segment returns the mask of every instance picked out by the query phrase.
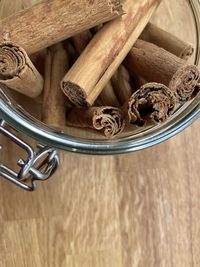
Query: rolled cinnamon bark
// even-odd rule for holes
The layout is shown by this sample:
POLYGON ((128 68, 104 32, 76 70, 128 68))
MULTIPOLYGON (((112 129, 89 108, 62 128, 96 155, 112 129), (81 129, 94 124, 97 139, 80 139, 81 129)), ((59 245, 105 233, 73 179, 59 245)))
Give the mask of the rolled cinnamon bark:
POLYGON ((49 0, 47 1, 43 1, 31 7, 0 21, 0 42, 10 40, 17 43, 25 49, 29 55, 31 54, 68 38, 80 32, 102 23, 113 19, 120 16, 123 12, 120 0, 101 0, 95 1, 83 0, 79 1, 63 0, 49 0))
POLYGON ((186 65, 185 60, 179 58, 166 50, 148 42, 142 40, 138 40, 133 48, 132 48, 125 61, 125 64, 129 71, 141 76, 148 82, 155 82, 162 83, 169 87, 173 90, 176 95, 179 102, 185 102, 186 99, 189 100, 194 96, 194 91, 196 94, 197 87, 200 77, 200 73, 197 67, 192 65, 186 65), (174 82, 169 82, 172 80, 174 82), (180 91, 182 92, 180 95, 180 91))
POLYGON ((197 67, 192 65, 187 65, 189 66, 184 66, 177 71, 173 76, 169 84, 169 88, 173 91, 174 91, 176 97, 179 102, 185 102, 190 100, 196 96, 200 90, 199 83, 200 85, 200 73, 197 67))
POLYGON ((124 9, 126 13, 122 18, 117 19, 108 23, 97 33, 78 59, 63 79, 61 85, 62 90, 75 105, 80 106, 87 106, 92 105, 106 85, 125 57, 150 19, 155 10, 160 2, 159 0, 126 0, 124 4, 124 9))
POLYGON ((191 44, 184 42, 186 41, 181 40, 172 34, 162 29, 151 23, 148 23, 148 24, 142 33, 140 37, 143 40, 154 44, 158 46, 163 48, 173 54, 181 58, 186 60, 190 57, 191 57, 194 52, 194 48, 191 44))
POLYGON ((122 105, 129 99, 131 95, 134 90, 132 90, 131 81, 130 75, 129 74, 126 68, 122 65, 120 65, 118 69, 115 73, 111 79, 111 82, 114 89, 114 92, 119 100, 120 104, 121 105, 122 105))
POLYGON ((45 70, 45 63, 46 51, 47 53, 46 49, 44 49, 40 51, 33 54, 29 56, 30 58, 30 59, 36 68, 42 76, 44 76, 45 70))
POLYGON ((107 138, 111 138, 122 132, 124 128, 125 124, 121 110, 117 108, 113 107, 91 107, 87 108, 75 108, 68 112, 67 115, 67 125, 76 127, 91 128, 102 132, 107 138))
POLYGON ((63 43, 68 55, 69 67, 69 68, 74 64, 77 59, 78 55, 77 52, 74 47, 70 39, 67 39, 67 40, 63 42, 63 43))
POLYGON ((5 84, 6 86, 27 96, 34 98, 40 95, 43 89, 44 82, 42 77, 38 71, 37 71, 24 49, 17 45, 10 42, 5 42, 0 44, 0 83, 5 84))
POLYGON ((91 33, 94 35, 95 34, 103 28, 104 24, 102 23, 96 26, 91 29, 91 33))
POLYGON ((112 85, 110 81, 108 83, 101 93, 98 99, 100 101, 101 105, 108 106, 119 107, 120 105, 119 101, 116 95, 112 85))
MULTIPOLYGON (((114 90, 110 81, 109 81, 105 87, 102 91, 100 95, 96 104, 104 106, 111 106, 116 107, 120 106, 119 102, 115 94, 114 90)), ((76 50, 79 54, 80 55, 86 47, 91 40, 92 39, 92 35, 89 29, 73 37, 72 38, 74 45, 76 50)), ((103 27, 102 25, 101 27, 103 27)))
POLYGON ((162 123, 168 119, 170 115, 174 112, 176 105, 176 99, 173 93, 169 88, 162 84, 156 83, 148 83, 135 92, 131 97, 128 104, 128 115, 130 123, 139 126, 144 126, 148 124, 162 123))
POLYGON ((68 68, 68 56, 66 51, 63 47, 62 43, 58 43, 48 49, 45 62, 45 78, 44 95, 42 113, 42 120, 47 124, 54 126, 61 126, 59 127, 65 126, 66 122, 66 97, 60 89, 60 81, 68 68))
POLYGON ((73 36, 72 39, 74 45, 76 50, 79 54, 80 55, 91 40, 92 38, 92 32, 91 34, 90 30, 86 30, 82 32, 77 35, 73 36))

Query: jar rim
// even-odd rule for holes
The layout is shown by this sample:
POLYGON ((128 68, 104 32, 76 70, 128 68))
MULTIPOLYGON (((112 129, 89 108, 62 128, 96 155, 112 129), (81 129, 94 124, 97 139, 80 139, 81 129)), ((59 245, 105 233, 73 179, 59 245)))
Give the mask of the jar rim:
MULTIPOLYGON (((170 138, 185 129, 200 117, 200 94, 183 110, 181 110, 167 122, 159 127, 154 127, 151 132, 142 132, 142 139, 140 134, 133 140, 130 135, 129 137, 110 140, 102 140, 104 141, 94 140, 90 141, 85 139, 75 137, 67 136, 47 126, 33 117, 19 106, 5 91, 5 88, 1 85, 0 90, 1 97, 0 102, 0 107, 1 117, 13 126, 17 130, 40 142, 56 148, 68 151, 87 154, 108 155, 138 151, 158 144, 170 138)), ((197 2, 192 0, 188 0, 193 13, 196 26, 196 33, 197 47, 195 63, 198 66, 200 62, 200 12, 196 10, 200 9, 200 0, 197 2)))

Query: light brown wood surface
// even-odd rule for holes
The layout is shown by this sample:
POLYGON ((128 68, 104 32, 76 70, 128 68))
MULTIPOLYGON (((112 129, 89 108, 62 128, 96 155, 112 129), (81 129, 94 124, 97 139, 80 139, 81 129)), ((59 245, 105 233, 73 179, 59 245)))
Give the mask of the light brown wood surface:
MULTIPOLYGON (((33 193, 26 193, 0 178, 0 267, 7 267, 163 267, 200 267, 200 174, 199 170, 200 162, 200 140, 199 135, 200 121, 198 121, 189 128, 169 141, 147 150, 126 155, 103 157, 86 156, 61 152, 61 167, 54 177, 44 183, 39 183, 37 191, 33 193)), ((4 147, 0 154, 0 160, 15 166, 20 150, 3 138, 4 147)))
MULTIPOLYGON (((61 167, 55 176, 46 182, 38 184, 37 192, 27 193, 3 180, 0 180, 0 266, 7 267, 91 267, 200 267, 200 184, 199 180, 200 152, 200 141, 199 137, 200 121, 197 121, 193 126, 174 138, 160 145, 142 152, 124 155, 104 157, 84 156, 66 153, 61 153, 61 167)), ((4 153, 4 160, 13 157, 9 162, 14 166, 17 152, 16 145, 10 145, 0 153, 4 153)))

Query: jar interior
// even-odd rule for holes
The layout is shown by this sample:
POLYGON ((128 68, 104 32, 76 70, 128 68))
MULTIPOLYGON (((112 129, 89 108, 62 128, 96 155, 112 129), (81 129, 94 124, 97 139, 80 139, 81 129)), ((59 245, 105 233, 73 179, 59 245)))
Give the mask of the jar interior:
MULTIPOLYGON (((186 41, 190 43, 195 47, 195 51, 193 55, 188 62, 192 64, 198 64, 198 56, 199 50, 198 43, 199 37, 198 33, 197 24, 192 6, 193 1, 181 0, 163 0, 161 4, 154 15, 151 21, 160 27, 170 32, 181 39, 186 41)), ((170 124, 170 121, 174 121, 178 115, 182 113, 192 103, 190 102, 179 107, 172 116, 167 122, 161 125, 157 125, 146 127, 137 128, 132 126, 128 127, 125 131, 116 137, 115 136, 116 141, 121 139, 125 140, 142 138, 148 133, 154 132, 161 128, 164 129, 166 125, 170 124)), ((79 138, 90 141, 93 140, 98 141, 105 140, 105 137, 98 132, 94 131, 90 129, 79 128, 75 128, 64 126, 65 127, 57 128, 51 127, 56 133, 63 134, 60 136, 79 138)), ((29 98, 15 92, 10 92, 15 101, 21 106, 35 118, 41 121, 42 104, 38 103, 36 105, 35 101, 29 98)))

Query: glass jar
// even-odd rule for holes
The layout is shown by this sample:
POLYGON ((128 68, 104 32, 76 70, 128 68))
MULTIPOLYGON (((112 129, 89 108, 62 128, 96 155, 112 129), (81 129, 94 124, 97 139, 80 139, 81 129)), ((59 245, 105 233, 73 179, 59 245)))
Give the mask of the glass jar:
MULTIPOLYGON (((200 115, 200 95, 190 102, 180 107, 170 119, 165 123, 136 131, 137 132, 125 132, 120 136, 111 140, 105 140, 95 136, 92 132, 86 134, 84 130, 71 130, 70 128, 60 129, 54 129, 44 124, 29 113, 23 108, 7 93, 5 89, 0 88, 0 92, 1 96, 0 103, 1 118, 11 125, 14 128, 19 131, 43 144, 45 144, 56 149, 61 149, 67 151, 91 154, 96 154, 100 155, 104 154, 108 155, 136 151, 147 148, 164 141, 178 133, 184 129, 197 119, 200 115)), ((187 36, 187 41, 193 43, 195 47, 195 52, 194 56, 191 60, 193 64, 200 66, 200 0, 169 0, 167 1, 163 1, 153 18, 152 21, 161 27, 170 31, 177 36, 183 39, 187 36)))

